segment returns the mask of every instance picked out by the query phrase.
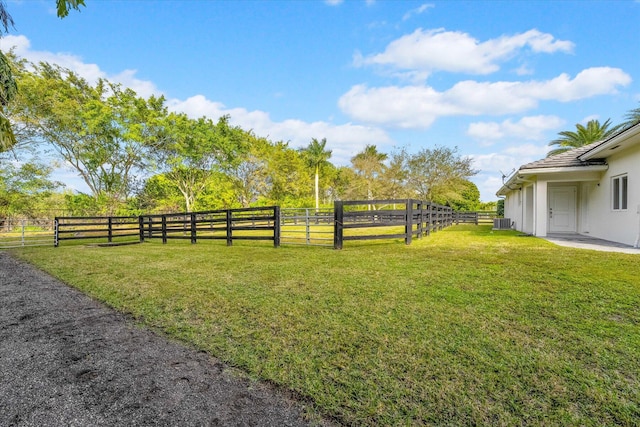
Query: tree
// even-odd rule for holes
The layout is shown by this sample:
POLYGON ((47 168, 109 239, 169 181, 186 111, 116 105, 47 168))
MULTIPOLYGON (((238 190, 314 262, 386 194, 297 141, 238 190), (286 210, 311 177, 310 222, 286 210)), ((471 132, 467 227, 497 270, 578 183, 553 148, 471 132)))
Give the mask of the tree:
POLYGON ((146 213, 155 213, 178 212, 183 208, 183 197, 173 182, 163 173, 148 177, 136 195, 137 203, 140 210, 146 213))
POLYGON ((310 190, 311 186, 311 180, 307 170, 307 165, 303 156, 300 152, 288 146, 288 143, 279 141, 270 145, 268 150, 265 154, 267 178, 267 184, 264 202, 270 204, 276 204, 286 207, 308 207, 313 201, 313 197, 310 190))
POLYGON ((602 141, 620 130, 623 125, 618 125, 610 128, 612 120, 608 119, 601 125, 599 121, 594 119, 589 121, 586 126, 580 124, 576 124, 576 131, 563 131, 558 134, 561 137, 552 141, 549 146, 558 146, 558 148, 553 149, 547 153, 547 157, 553 156, 575 148, 581 147, 598 141, 602 141))
POLYGON ((629 111, 625 116, 626 121, 621 125, 623 129, 627 129, 635 125, 640 122, 640 107, 639 107, 629 111))
POLYGON ((359 195, 363 195, 368 200, 373 200, 376 193, 376 189, 379 184, 379 179, 385 168, 384 161, 388 158, 387 154, 379 152, 375 145, 367 145, 364 150, 356 154, 351 160, 352 165, 357 177, 354 183, 356 188, 351 188, 359 195))
POLYGON ((61 18, 68 16, 70 10, 73 9, 80 11, 80 6, 86 6, 84 0, 56 0, 57 12, 57 16, 61 18))
POLYGON ((406 185, 408 174, 406 167, 407 155, 406 151, 403 149, 399 151, 391 154, 388 164, 384 169, 380 177, 382 184, 382 197, 393 199, 405 198, 408 195, 406 185))
POLYGON ((5 218, 18 216, 35 218, 40 216, 40 212, 45 209, 54 190, 61 188, 62 184, 50 179, 52 168, 35 161, 32 161, 17 165, 5 161, 0 172, 0 216, 5 218))
POLYGON ((14 99, 17 93, 17 84, 13 75, 10 59, 0 51, 0 152, 8 151, 14 146, 16 145, 16 139, 11 127, 10 120, 6 117, 5 112, 7 106, 12 99, 14 99))
POLYGON ((315 175, 315 207, 317 212, 319 209, 319 183, 320 167, 328 163, 328 159, 331 157, 332 151, 330 150, 325 150, 326 144, 326 137, 319 141, 313 137, 311 141, 307 147, 301 150, 308 164, 314 169, 315 175))
POLYGON ((480 191, 474 183, 468 180, 463 180, 460 184, 460 189, 459 196, 446 201, 448 205, 457 211, 465 211, 470 212, 479 210, 481 205, 480 198, 480 191))
POLYGON ((246 134, 241 129, 229 126, 229 116, 222 116, 216 124, 210 119, 203 117, 196 120, 188 118, 185 114, 170 113, 164 121, 156 144, 155 156, 166 175, 176 186, 184 198, 186 212, 192 211, 198 195, 206 188, 208 180, 215 172, 223 169, 237 157, 237 153, 242 150, 246 134))
MULTIPOLYGON (((8 59, 2 51, 0 51, 0 152, 7 151, 16 145, 17 141, 8 119, 5 114, 5 108, 10 101, 14 98, 17 92, 17 85, 8 59)), ((74 9, 79 10, 80 6, 85 6, 84 0, 56 0, 57 12, 58 17, 62 18, 68 16, 69 10, 74 9)), ((8 32, 10 27, 14 27, 14 23, 13 19, 7 10, 4 1, 0 0, 0 39, 3 34, 8 32)))
POLYGON ((432 149, 424 149, 408 157, 407 162, 407 184, 409 191, 420 199, 445 204, 462 199, 461 195, 467 186, 468 179, 479 172, 472 167, 472 159, 468 157, 461 157, 457 152, 458 148, 439 147, 432 149))
POLYGON ((21 89, 12 106, 13 121, 25 127, 24 137, 35 143, 44 143, 68 165, 77 171, 89 188, 94 198, 104 204, 106 211, 110 213, 130 194, 136 176, 141 174, 145 167, 150 141, 156 141, 155 135, 162 129, 158 126, 160 118, 166 115, 163 98, 152 97, 147 100, 137 97, 134 91, 101 79, 94 85, 67 69, 46 63, 41 63, 33 66, 33 73, 22 69, 18 76, 21 89))
POLYGON ((248 207, 262 196, 266 194, 268 186, 267 180, 268 174, 266 157, 271 147, 269 141, 263 138, 258 138, 250 132, 246 134, 247 142, 245 149, 236 160, 229 165, 225 170, 234 192, 237 202, 243 207, 248 207))

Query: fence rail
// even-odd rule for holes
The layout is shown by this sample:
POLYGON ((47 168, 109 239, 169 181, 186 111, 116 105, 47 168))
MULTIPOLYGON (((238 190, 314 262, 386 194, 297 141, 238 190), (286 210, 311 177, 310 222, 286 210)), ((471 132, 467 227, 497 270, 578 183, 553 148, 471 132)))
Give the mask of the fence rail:
POLYGON ((132 241, 131 237, 138 237, 140 233, 139 230, 139 218, 135 216, 119 216, 115 217, 56 217, 54 221, 54 246, 59 246, 60 242, 66 240, 76 240, 85 239, 100 240, 107 239, 107 243, 113 243, 116 239, 121 242, 125 237, 128 241, 132 241))
POLYGON ((161 239, 164 244, 173 239, 183 239, 195 244, 199 240, 225 240, 230 247, 234 240, 270 240, 277 248, 281 243, 330 246, 341 250, 344 241, 403 238, 406 244, 410 244, 413 238, 418 238, 454 224, 467 223, 479 224, 496 215, 484 212, 455 212, 451 208, 433 203, 411 199, 387 200, 336 201, 333 209, 281 209, 277 206, 152 215, 112 217, 57 217, 54 222, 54 245, 58 246, 61 241, 82 239, 105 240, 110 243, 142 242, 146 239, 161 239))
POLYGON ((160 238, 164 244, 170 239, 188 239, 194 244, 200 239, 217 240, 226 240, 227 245, 231 246, 234 240, 273 240, 275 248, 280 245, 280 208, 276 206, 251 208, 220 210, 174 214, 146 215, 140 216, 139 230, 140 240, 160 238))
POLYGON ((10 249, 23 247, 44 246, 52 246, 53 238, 54 221, 50 219, 12 219, 4 218, 0 220, 0 249, 10 249))
POLYGON ((410 199, 397 199, 391 200, 335 201, 334 206, 334 249, 342 249, 344 241, 404 238, 406 244, 411 244, 413 238, 429 234, 434 231, 442 229, 453 224, 454 216, 452 208, 433 203, 410 199), (389 232, 345 234, 347 230, 384 228, 389 232), (399 227, 403 227, 403 231, 398 232, 399 227))
POLYGON ((281 209, 281 244, 302 245, 333 246, 333 209, 293 208, 281 209))

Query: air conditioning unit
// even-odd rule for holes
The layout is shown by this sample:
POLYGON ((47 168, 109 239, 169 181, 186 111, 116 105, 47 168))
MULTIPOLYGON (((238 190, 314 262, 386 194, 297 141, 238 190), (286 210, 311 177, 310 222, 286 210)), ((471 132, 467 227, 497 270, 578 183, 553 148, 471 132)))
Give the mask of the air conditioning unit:
POLYGON ((511 229, 511 222, 510 218, 494 218, 494 222, 493 229, 496 230, 506 230, 511 229))

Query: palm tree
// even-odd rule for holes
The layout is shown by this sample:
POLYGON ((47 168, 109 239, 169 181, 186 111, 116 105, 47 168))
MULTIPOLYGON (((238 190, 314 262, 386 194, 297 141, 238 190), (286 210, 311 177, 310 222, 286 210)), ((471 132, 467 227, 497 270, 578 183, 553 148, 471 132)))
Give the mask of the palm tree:
POLYGON ((561 137, 552 141, 549 145, 551 146, 555 145, 559 147, 548 152, 547 157, 553 156, 594 142, 601 141, 618 132, 622 127, 622 125, 618 125, 611 128, 611 119, 607 119, 604 123, 600 124, 599 121, 594 119, 589 121, 586 126, 580 124, 576 124, 576 131, 563 131, 558 134, 561 137))
POLYGON ((631 127, 640 122, 640 107, 633 109, 628 112, 625 117, 626 120, 622 125, 624 129, 627 129, 631 127))
POLYGON ((325 150, 326 144, 326 137, 319 141, 313 137, 307 148, 301 150, 309 165, 314 168, 315 174, 315 197, 316 211, 319 211, 319 177, 320 167, 325 164, 331 156, 332 152, 331 150, 325 150))

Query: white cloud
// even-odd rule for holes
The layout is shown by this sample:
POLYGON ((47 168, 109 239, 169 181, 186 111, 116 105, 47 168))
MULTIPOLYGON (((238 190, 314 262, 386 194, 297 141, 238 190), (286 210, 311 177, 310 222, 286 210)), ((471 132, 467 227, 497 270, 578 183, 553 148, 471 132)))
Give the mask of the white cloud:
POLYGON ((566 122, 557 116, 541 115, 524 117, 514 123, 510 118, 500 123, 496 122, 480 122, 470 123, 466 134, 481 141, 493 141, 506 138, 514 138, 528 140, 538 140, 543 139, 546 131, 557 129, 566 122))
POLYGON ((545 157, 549 147, 545 144, 525 144, 509 146, 499 153, 479 154, 473 154, 469 156, 474 159, 474 167, 486 172, 500 171, 507 173, 513 169, 517 169, 522 165, 545 157))
POLYGON ((376 65, 389 66, 396 69, 417 70, 430 73, 436 71, 459 72, 473 74, 488 74, 497 71, 500 63, 512 58, 518 51, 527 47, 536 53, 572 52, 574 45, 571 41, 555 40, 552 35, 533 29, 526 32, 509 36, 503 36, 481 42, 466 33, 441 29, 425 30, 419 28, 411 34, 403 36, 391 42, 386 48, 384 52, 368 56, 354 62, 355 66, 368 65, 376 65))
POLYGON ((387 133, 379 128, 357 125, 349 123, 338 125, 322 121, 310 122, 293 119, 276 122, 271 119, 268 113, 259 110, 249 111, 243 108, 227 108, 224 104, 206 99, 203 95, 197 95, 184 100, 172 100, 168 102, 170 110, 183 112, 192 117, 206 116, 215 120, 224 115, 230 115, 232 124, 240 126, 245 129, 252 129, 257 135, 267 137, 272 140, 289 141, 293 147, 302 147, 307 145, 312 138, 327 138, 327 148, 333 150, 332 161, 338 164, 347 164, 352 156, 363 149, 368 144, 375 144, 380 147, 391 146, 393 142, 387 133))
POLYGON ((409 11, 403 16, 402 20, 405 21, 409 19, 413 16, 422 14, 423 13, 429 9, 435 7, 435 5, 426 3, 418 7, 409 11))
POLYGON ((599 115, 595 114, 585 117, 579 122, 584 125, 587 125, 588 122, 592 120, 599 120, 599 115))
POLYGON ((15 53, 20 57, 34 63, 45 62, 55 64, 73 71, 93 84, 100 78, 104 78, 114 82, 120 83, 132 89, 139 95, 145 97, 162 94, 161 92, 152 82, 135 78, 136 70, 126 70, 114 75, 110 75, 102 70, 97 64, 91 64, 83 62, 82 58, 76 55, 65 53, 56 53, 32 50, 30 40, 23 35, 8 35, 2 38, 3 49, 15 48, 15 53))
POLYGON ((344 0, 325 0, 325 2, 327 5, 334 6, 338 5, 344 2, 342 1, 344 0))
POLYGON ((631 77, 620 69, 607 67, 595 67, 581 71, 572 80, 566 73, 548 81, 506 82, 492 82, 462 81, 442 93, 427 85, 397 86, 370 88, 365 85, 357 85, 353 87, 339 99, 339 107, 352 118, 369 123, 381 124, 406 128, 427 128, 440 116, 491 114, 492 115, 515 114, 535 108, 541 100, 551 100, 566 102, 607 94, 615 94, 619 86, 627 86, 631 81, 631 77))
MULTIPOLYGON (((200 94, 184 100, 172 99, 167 102, 168 107, 174 111, 181 111, 193 117, 207 116, 215 120, 224 115, 230 115, 232 124, 254 131, 257 135, 267 137, 272 140, 290 141, 295 148, 307 145, 312 138, 327 138, 327 146, 333 150, 332 161, 338 164, 347 164, 349 159, 368 144, 375 144, 381 147, 393 145, 393 141, 386 132, 378 128, 347 123, 339 125, 322 121, 310 122, 294 119, 274 122, 267 112, 257 110, 252 111, 242 108, 228 108, 222 103, 209 100, 200 94)), ((124 70, 117 74, 110 75, 102 70, 98 65, 85 63, 77 55, 32 50, 28 37, 8 35, 2 39, 3 50, 15 45, 15 54, 32 62, 46 61, 73 70, 90 82, 94 82, 101 78, 120 83, 135 90, 138 94, 145 97, 162 94, 153 82, 142 80, 135 77, 136 70, 124 70)))
POLYGON ((548 150, 547 145, 527 144, 509 146, 499 153, 479 154, 474 154, 470 156, 473 160, 474 167, 482 171, 472 179, 479 189, 481 194, 481 200, 486 201, 497 199, 495 194, 502 185, 502 173, 508 176, 514 169, 518 169, 521 165, 544 158, 548 150))
POLYGON ((528 75, 532 75, 534 74, 534 70, 530 68, 525 64, 522 65, 514 70, 517 75, 521 76, 528 75))

